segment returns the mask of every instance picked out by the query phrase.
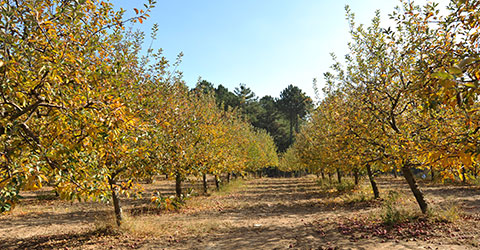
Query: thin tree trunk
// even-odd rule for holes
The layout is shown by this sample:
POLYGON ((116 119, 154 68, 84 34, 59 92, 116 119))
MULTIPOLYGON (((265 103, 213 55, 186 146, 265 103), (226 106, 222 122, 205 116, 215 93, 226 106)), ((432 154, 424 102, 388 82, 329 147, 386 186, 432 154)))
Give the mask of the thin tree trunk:
POLYGON ((228 173, 227 175, 227 179, 226 180, 228 184, 230 181, 230 175, 232 174, 228 173))
POLYGON ((374 198, 376 199, 380 198, 379 191, 375 180, 372 172, 370 164, 368 164, 366 165, 367 173, 368 177, 371 184, 372 189, 374 194, 374 198))
POLYGON ((215 175, 215 183, 217 191, 220 189, 220 183, 218 175, 215 175))
POLYGON ((207 175, 205 174, 203 174, 203 189, 205 194, 207 194, 208 190, 207 175))
POLYGON ((462 183, 465 184, 466 182, 466 177, 465 172, 466 174, 465 166, 463 166, 462 169, 462 183))
POLYGON ((332 181, 332 173, 329 172, 328 175, 330 184, 332 181))
POLYGON ((323 179, 325 179, 325 175, 323 171, 321 171, 322 180, 323 179))
POLYGON ((394 178, 397 178, 398 177, 397 173, 397 169, 395 165, 393 168, 393 172, 394 178))
POLYGON ((110 188, 112 193, 112 197, 114 208, 115 216, 117 225, 120 226, 122 222, 123 219, 121 206, 118 194, 117 186, 115 185, 116 183, 114 179, 109 179, 110 188))
POLYGON ((176 196, 180 198, 182 194, 182 190, 181 186, 182 180, 180 173, 177 172, 176 175, 176 196))
POLYGON ((289 144, 292 145, 293 143, 293 119, 294 118, 290 117, 290 133, 289 144))
POLYGON ((419 205, 422 212, 424 214, 427 212, 428 206, 426 202, 423 194, 420 189, 419 189, 412 172, 411 169, 410 165, 408 163, 404 163, 401 169, 404 176, 411 190, 415 197, 418 204, 419 205))
POLYGON ((354 178, 354 182, 356 187, 359 183, 359 173, 358 169, 355 168, 353 172, 354 178))
POLYGON ((431 181, 435 181, 434 180, 435 175, 434 177, 434 171, 433 166, 430 167, 431 175, 431 181))
POLYGON ((340 168, 337 168, 337 172, 338 182, 341 183, 342 181, 342 176, 340 168))

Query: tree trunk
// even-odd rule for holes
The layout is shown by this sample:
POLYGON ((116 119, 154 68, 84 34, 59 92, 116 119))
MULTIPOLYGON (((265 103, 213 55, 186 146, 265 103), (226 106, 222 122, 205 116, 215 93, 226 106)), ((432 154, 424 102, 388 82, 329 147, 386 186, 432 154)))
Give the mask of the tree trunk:
POLYGON ((205 194, 207 194, 208 190, 207 175, 205 174, 203 174, 203 189, 205 194))
POLYGON ((399 177, 397 175, 397 170, 396 166, 394 166, 393 171, 394 178, 395 178, 399 177))
POLYGON ((330 184, 332 181, 332 173, 329 172, 328 175, 330 184))
POLYGON ((232 174, 228 173, 227 175, 227 179, 226 180, 228 184, 230 181, 230 175, 232 174))
POLYGON ((375 180, 373 174, 371 170, 371 168, 370 164, 368 164, 366 165, 367 173, 368 177, 371 184, 372 189, 374 194, 374 198, 376 199, 380 198, 379 191, 375 180))
POLYGON ((322 180, 323 179, 325 179, 325 175, 323 171, 321 171, 322 180))
POLYGON ((434 177, 434 171, 433 166, 430 167, 431 175, 431 181, 435 181, 434 180, 435 175, 434 177))
POLYGON ((293 117, 290 117, 290 133, 289 137, 290 135, 289 141, 289 145, 292 145, 293 143, 293 117))
POLYGON ((355 168, 353 173, 354 177, 354 182, 356 187, 359 183, 359 173, 358 169, 355 168))
POLYGON ((404 163, 401 169, 404 176, 411 190, 414 195, 419 206, 424 215, 427 211, 428 206, 424 198, 424 196, 420 189, 419 189, 412 172, 409 164, 408 163, 404 163))
POLYGON ((182 190, 181 185, 182 179, 180 173, 177 172, 176 175, 176 196, 180 198, 182 194, 182 190))
POLYGON ((466 174, 465 166, 463 166, 462 169, 462 183, 465 184, 466 183, 466 179, 465 172, 466 174))
POLYGON ((122 215, 122 211, 120 202, 118 194, 117 186, 115 185, 116 183, 114 179, 109 179, 110 188, 112 193, 112 197, 114 208, 115 216, 117 225, 120 226, 122 222, 123 218, 122 215))
POLYGON ((340 168, 337 168, 337 171, 338 183, 341 183, 342 179, 342 176, 340 168))
POLYGON ((477 170, 478 172, 477 168, 477 164, 475 164, 474 171, 474 176, 476 180, 477 178, 478 174, 477 170))
POLYGON ((220 183, 218 175, 215 175, 215 183, 217 191, 220 189, 220 183))

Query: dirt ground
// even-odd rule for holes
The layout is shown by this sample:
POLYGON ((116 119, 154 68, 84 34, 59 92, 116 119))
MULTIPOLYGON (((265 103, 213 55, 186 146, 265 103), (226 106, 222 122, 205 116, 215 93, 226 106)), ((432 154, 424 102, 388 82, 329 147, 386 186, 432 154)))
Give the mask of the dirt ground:
POLYGON ((123 200, 127 217, 121 229, 112 228, 111 204, 67 202, 56 200, 51 191, 47 190, 25 193, 25 200, 10 214, 0 216, 0 249, 480 249, 480 188, 475 186, 462 186, 421 183, 421 187, 434 210, 436 219, 417 217, 415 204, 402 178, 379 178, 380 193, 384 198, 390 189, 400 194, 395 206, 413 210, 410 214, 413 219, 394 226, 387 226, 380 220, 385 211, 385 200, 372 200, 367 181, 352 192, 340 193, 336 189, 319 186, 315 177, 297 178, 263 178, 237 182, 223 191, 207 196, 198 196, 187 201, 187 205, 178 212, 164 212, 148 208, 149 193, 156 191, 166 193, 174 190, 172 182, 160 181, 145 186, 144 200, 123 200))

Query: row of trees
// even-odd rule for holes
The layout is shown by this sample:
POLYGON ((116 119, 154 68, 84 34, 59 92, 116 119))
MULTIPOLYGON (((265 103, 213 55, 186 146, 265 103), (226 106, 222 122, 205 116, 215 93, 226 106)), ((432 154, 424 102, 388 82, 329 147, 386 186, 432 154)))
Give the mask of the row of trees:
POLYGON ((215 88, 213 84, 205 80, 200 80, 195 89, 202 89, 205 93, 213 92, 218 104, 226 109, 230 108, 237 109, 242 113, 243 117, 251 123, 254 127, 266 130, 274 139, 279 152, 283 152, 293 143, 295 133, 299 132, 300 124, 305 121, 312 107, 312 100, 298 87, 290 85, 281 91, 279 99, 268 95, 259 99, 252 90, 242 83, 231 92, 221 84, 215 88))
POLYGON ((436 3, 430 3, 422 7, 404 1, 389 17, 396 23, 396 27, 382 28, 380 24, 380 15, 377 11, 370 26, 355 25, 354 14, 346 7, 352 40, 349 44, 350 52, 345 58, 345 64, 341 64, 334 56, 333 73, 326 73, 325 98, 321 101, 308 124, 302 128, 296 142, 281 159, 282 166, 309 170, 316 173, 347 172, 357 175, 366 171, 372 184, 375 197, 379 196, 372 173, 372 168, 386 172, 401 171, 417 201, 423 213, 427 213, 428 205, 412 174, 412 169, 429 169, 433 175, 437 173, 445 178, 462 178, 477 177, 478 172, 480 128, 479 96, 480 64, 480 1, 458 0, 449 3, 447 16, 442 16, 436 3))
MULTIPOLYGON (((39 188, 46 183, 51 184, 62 198, 84 200, 112 200, 119 224, 121 220, 120 195, 139 192, 138 181, 164 173, 176 179, 177 195, 181 195, 181 182, 189 175, 201 176, 206 174, 239 173, 277 164, 276 148, 272 139, 265 131, 255 129, 233 109, 219 109, 214 96, 195 90, 189 90, 183 82, 181 73, 171 69, 176 67, 181 58, 171 67, 161 53, 148 48, 146 54, 142 50, 144 34, 124 29, 127 22, 142 22, 154 6, 156 1, 150 0, 142 11, 135 9, 136 16, 127 20, 123 19, 124 10, 115 11, 110 3, 102 1, 80 0, 52 0, 44 1, 29 0, 25 1, 0 1, 0 211, 10 211, 19 198, 19 191, 39 188)), ((152 37, 154 40, 157 30, 154 26, 152 37)))

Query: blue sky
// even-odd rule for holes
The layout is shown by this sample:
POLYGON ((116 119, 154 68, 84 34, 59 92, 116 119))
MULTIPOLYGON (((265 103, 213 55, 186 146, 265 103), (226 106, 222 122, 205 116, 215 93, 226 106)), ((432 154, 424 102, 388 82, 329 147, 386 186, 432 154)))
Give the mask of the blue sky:
MULTIPOLYGON (((167 58, 173 61, 178 53, 184 52, 183 61, 179 68, 184 74, 184 79, 190 87, 194 86, 200 76, 216 85, 221 84, 232 90, 241 83, 247 84, 258 96, 270 95, 278 97, 280 92, 290 84, 298 86, 309 95, 313 97, 312 79, 317 78, 321 88, 323 81, 323 73, 327 71, 332 63, 329 53, 334 52, 340 58, 347 53, 347 44, 349 40, 348 28, 344 8, 347 3, 356 15, 357 23, 369 24, 376 9, 381 10, 382 16, 387 22, 387 16, 399 2, 395 0, 234 0, 158 0, 156 7, 145 22, 134 26, 149 34, 153 23, 159 24, 159 34, 153 48, 162 48, 167 58)), ((141 9, 145 1, 137 0, 113 0, 115 7, 127 9, 127 16, 133 15, 133 8, 141 9)), ((426 0, 418 0, 417 4, 424 4, 426 0)))

